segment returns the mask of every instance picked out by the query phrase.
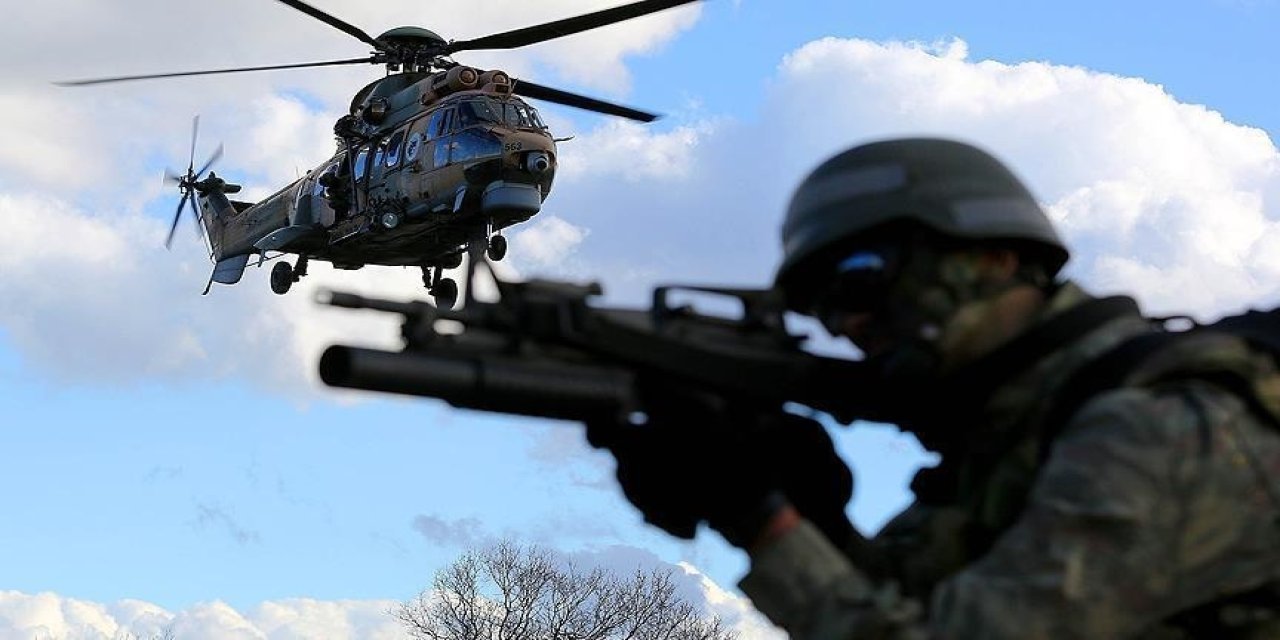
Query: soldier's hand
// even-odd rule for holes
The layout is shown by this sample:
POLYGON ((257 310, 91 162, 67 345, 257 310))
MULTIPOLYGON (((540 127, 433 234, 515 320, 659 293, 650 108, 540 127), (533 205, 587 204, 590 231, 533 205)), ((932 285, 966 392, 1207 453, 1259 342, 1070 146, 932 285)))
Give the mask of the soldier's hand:
POLYGON ((732 416, 700 404, 685 403, 676 412, 664 411, 651 415, 644 425, 588 425, 588 437, 593 445, 611 450, 617 461, 617 477, 627 498, 642 512, 646 521, 678 537, 693 538, 700 522, 706 522, 736 545, 748 548, 776 512, 789 503, 820 528, 835 544, 843 546, 853 529, 843 511, 852 494, 852 474, 836 453, 823 427, 813 420, 784 413, 732 416))
POLYGON ((791 414, 773 416, 758 435, 754 444, 759 456, 772 463, 774 483, 787 500, 808 520, 816 526, 839 548, 845 548, 856 533, 844 510, 853 496, 854 480, 851 470, 838 454, 828 433, 819 423, 811 419, 791 414))

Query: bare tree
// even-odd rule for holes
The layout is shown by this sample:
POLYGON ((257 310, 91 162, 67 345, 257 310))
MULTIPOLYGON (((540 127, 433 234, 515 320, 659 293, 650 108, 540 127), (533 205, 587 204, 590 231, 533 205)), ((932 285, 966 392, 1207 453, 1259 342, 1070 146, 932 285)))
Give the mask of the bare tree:
POLYGON ((471 550, 434 576, 433 586, 391 611, 415 638, 434 640, 736 640, 737 634, 723 627, 719 617, 708 617, 678 596, 669 570, 636 571, 628 577, 612 574, 598 568, 583 571, 570 562, 561 561, 545 549, 505 541, 481 550, 471 550))

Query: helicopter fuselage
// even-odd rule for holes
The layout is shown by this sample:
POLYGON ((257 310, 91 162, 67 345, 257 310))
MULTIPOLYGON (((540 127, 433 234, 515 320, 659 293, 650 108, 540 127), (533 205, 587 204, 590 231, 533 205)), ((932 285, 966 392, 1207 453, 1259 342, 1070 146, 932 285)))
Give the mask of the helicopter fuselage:
POLYGON ((358 268, 366 264, 435 267, 453 263, 471 240, 487 240, 493 233, 536 215, 550 191, 556 168, 556 144, 536 110, 511 92, 511 83, 502 72, 481 72, 467 67, 455 67, 445 72, 396 74, 370 84, 355 97, 351 112, 334 126, 340 145, 335 155, 298 180, 255 204, 230 201, 225 183, 213 175, 199 190, 200 209, 215 263, 253 254, 289 253, 328 261, 341 268, 358 268))

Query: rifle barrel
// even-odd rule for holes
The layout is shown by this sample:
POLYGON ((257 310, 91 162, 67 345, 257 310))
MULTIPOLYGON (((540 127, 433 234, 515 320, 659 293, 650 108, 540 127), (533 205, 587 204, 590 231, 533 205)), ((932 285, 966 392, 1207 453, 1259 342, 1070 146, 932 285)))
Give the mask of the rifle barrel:
POLYGON ((331 386, 440 398, 457 407, 541 417, 586 421, 623 416, 635 409, 634 374, 616 368, 539 360, 527 361, 496 355, 447 356, 413 351, 395 352, 334 344, 323 353, 319 367, 321 379, 331 386))

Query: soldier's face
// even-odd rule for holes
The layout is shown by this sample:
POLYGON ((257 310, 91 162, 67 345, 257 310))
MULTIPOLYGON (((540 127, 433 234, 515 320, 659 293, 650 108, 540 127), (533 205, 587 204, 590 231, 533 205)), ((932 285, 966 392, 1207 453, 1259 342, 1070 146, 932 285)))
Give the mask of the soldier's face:
POLYGON ((989 296, 989 252, 958 249, 918 242, 867 247, 855 250, 837 264, 836 275, 826 293, 820 296, 813 312, 832 335, 846 337, 870 359, 904 346, 936 346, 959 310, 989 296))

